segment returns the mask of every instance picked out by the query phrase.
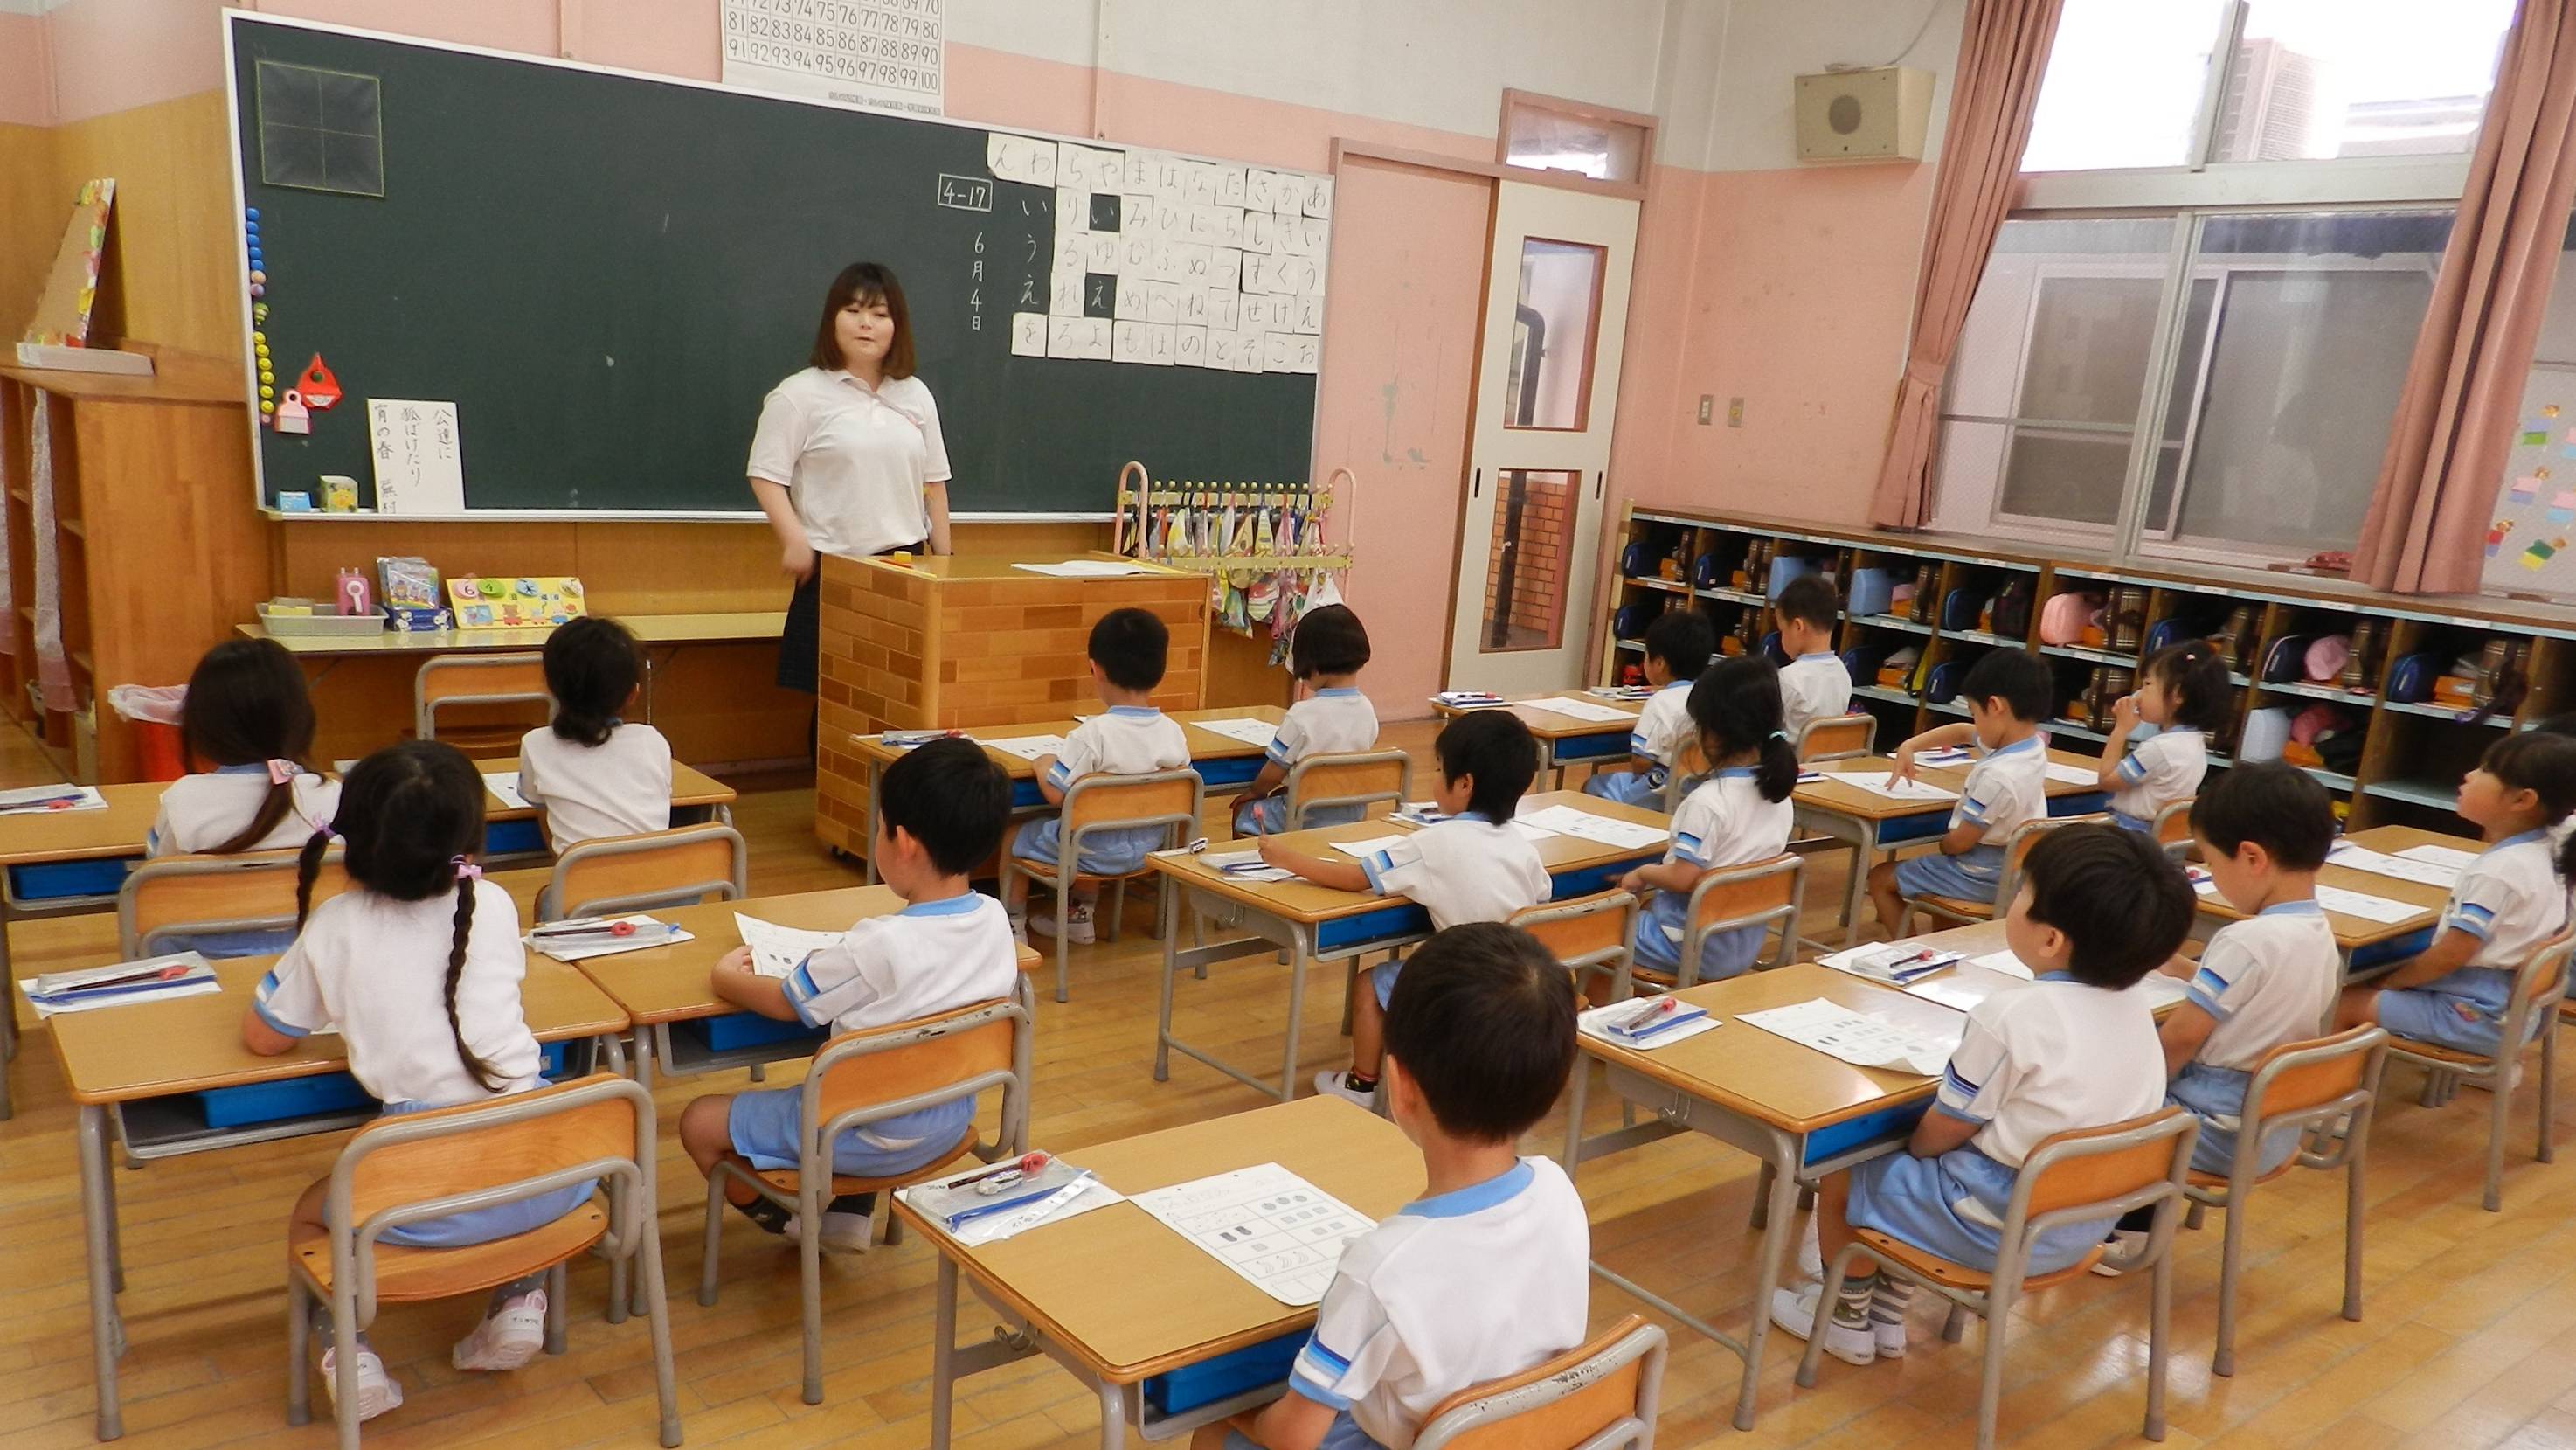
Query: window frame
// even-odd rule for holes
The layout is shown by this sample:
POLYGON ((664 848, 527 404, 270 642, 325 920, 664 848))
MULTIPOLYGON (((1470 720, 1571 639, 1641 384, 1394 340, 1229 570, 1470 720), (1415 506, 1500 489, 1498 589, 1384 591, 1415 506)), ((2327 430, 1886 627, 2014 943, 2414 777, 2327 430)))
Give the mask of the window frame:
POLYGON ((1505 177, 1543 178, 1642 201, 1645 197, 1647 176, 1655 164, 1659 122, 1655 116, 1563 97, 1507 87, 1502 92, 1497 122, 1494 162, 1505 177), (1510 160, 1515 115, 1524 112, 1544 114, 1577 121, 1629 129, 1639 133, 1638 176, 1631 179, 1604 179, 1569 170, 1531 167, 1510 160))

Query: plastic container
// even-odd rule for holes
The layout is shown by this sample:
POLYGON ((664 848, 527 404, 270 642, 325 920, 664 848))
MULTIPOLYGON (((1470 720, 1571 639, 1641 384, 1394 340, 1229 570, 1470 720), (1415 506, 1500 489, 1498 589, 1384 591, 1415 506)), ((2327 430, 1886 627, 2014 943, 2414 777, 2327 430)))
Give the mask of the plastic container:
POLYGON ((1301 1330, 1145 1379, 1142 1390, 1149 1405, 1165 1416, 1180 1414, 1264 1386, 1285 1382, 1297 1356, 1310 1333, 1301 1330))
POLYGON ((175 781, 186 773, 178 724, 186 690, 185 685, 167 686, 117 685, 108 692, 110 704, 133 728, 139 758, 138 766, 146 780, 175 781))

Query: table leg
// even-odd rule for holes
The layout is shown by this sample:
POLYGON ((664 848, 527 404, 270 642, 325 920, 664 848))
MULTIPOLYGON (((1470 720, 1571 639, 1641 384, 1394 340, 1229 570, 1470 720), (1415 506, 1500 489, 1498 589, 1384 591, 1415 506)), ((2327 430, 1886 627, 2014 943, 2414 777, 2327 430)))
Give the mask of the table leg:
POLYGON ((1127 1392, 1126 1386, 1104 1382, 1096 1386, 1101 1413, 1101 1450, 1120 1450, 1123 1445, 1127 1418, 1126 1412, 1127 1392))
POLYGON ((1765 1206, 1766 1223, 1758 1249, 1758 1269, 1743 1357, 1743 1377, 1733 1425, 1740 1430, 1753 1429, 1759 1376, 1765 1344, 1771 1330, 1770 1311, 1772 1294, 1779 1286, 1787 1235, 1795 1231, 1792 1223, 1799 1165, 1795 1142, 1784 1137, 1776 1142, 1772 1158, 1766 1165, 1769 1182, 1765 1206))
MULTIPOLYGON (((633 1315, 648 1315, 651 1310, 644 1274, 630 1274, 628 1260, 621 1259, 612 1264, 612 1301, 630 1303, 633 1315), (630 1283, 632 1298, 627 1300, 630 1283)), ((634 1080, 649 1093, 653 1084, 653 1042, 657 1027, 639 1024, 635 1027, 631 1067, 634 1080)), ((639 1218, 645 1234, 658 1234, 658 1202, 648 1201, 640 1205, 639 1218)))
POLYGON ((1282 1077, 1278 1097, 1284 1103, 1292 1101, 1296 1096, 1303 1000, 1308 973, 1312 965, 1312 932, 1300 924, 1292 929, 1292 940, 1288 1012, 1284 1033, 1282 1077))
POLYGON ((1175 921, 1180 897, 1185 894, 1175 885, 1164 893, 1164 929, 1162 933, 1162 956, 1160 972, 1157 1043, 1153 1075, 1153 1081, 1168 1082, 1177 965, 1178 939, 1175 921))
POLYGON ((121 1337, 114 1287, 114 1202, 107 1182, 110 1171, 104 1107, 84 1103, 79 1110, 77 1145, 87 1256, 87 1281, 93 1346, 97 1412, 96 1438, 115 1440, 122 1434, 116 1367, 121 1337))
POLYGON ((939 1253, 934 1303, 933 1371, 929 1402, 930 1418, 930 1450, 947 1450, 950 1441, 955 1372, 955 1328, 957 1305, 957 1270, 953 1259, 944 1251, 939 1253))
POLYGON ((1874 862, 1875 830, 1866 822, 1855 822, 1851 831, 1843 837, 1853 842, 1855 850, 1847 891, 1844 946, 1849 947, 1859 944, 1861 930, 1859 916, 1867 900, 1867 879, 1874 862))

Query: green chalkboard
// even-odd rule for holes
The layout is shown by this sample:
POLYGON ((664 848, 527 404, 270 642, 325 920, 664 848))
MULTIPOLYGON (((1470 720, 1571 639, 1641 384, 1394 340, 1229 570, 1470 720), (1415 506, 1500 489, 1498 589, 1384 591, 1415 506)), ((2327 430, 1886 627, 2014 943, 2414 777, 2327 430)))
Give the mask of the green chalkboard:
POLYGON ((259 213, 268 341, 280 394, 318 352, 345 394, 303 437, 262 429, 259 445, 264 503, 335 473, 359 479, 362 506, 372 502, 367 399, 449 400, 458 406, 467 509, 677 513, 750 509, 743 464, 764 394, 804 362, 829 278, 850 260, 888 263, 907 287, 922 377, 937 397, 955 474, 950 503, 958 513, 1105 513, 1121 463, 1142 458, 1157 478, 1296 481, 1308 476, 1315 388, 1311 372, 1245 372, 1013 355, 1012 313, 1047 310, 1055 190, 990 179, 985 129, 236 16, 229 18, 242 199, 259 213), (268 184, 263 178, 257 66, 265 60, 379 81, 381 196, 268 184))

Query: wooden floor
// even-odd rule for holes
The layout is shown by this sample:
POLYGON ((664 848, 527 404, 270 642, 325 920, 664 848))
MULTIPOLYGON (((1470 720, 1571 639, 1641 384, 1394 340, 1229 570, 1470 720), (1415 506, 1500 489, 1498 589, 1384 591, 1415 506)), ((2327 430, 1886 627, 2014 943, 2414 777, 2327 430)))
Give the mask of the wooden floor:
MULTIPOLYGON (((2383 1109, 2371 1162, 2367 1317, 2339 1320, 2341 1179, 2300 1172, 2257 1195, 2236 1376, 2208 1374, 2219 1248, 2215 1223, 2180 1244, 2169 1446, 2576 1446, 2576 1165, 2531 1162, 2533 1093, 2516 1105, 2502 1215, 2479 1210, 2476 1166, 2487 1099, 2470 1091, 2440 1112, 2399 1101, 2383 1109)), ((328 1444, 328 1417, 301 1431, 283 1424, 281 1238, 288 1205, 327 1165, 338 1139, 311 1138, 157 1163, 121 1184, 128 1262, 125 1444, 140 1447, 328 1444)), ((704 1309, 680 1286, 671 1306, 687 1438, 690 1445, 917 1447, 925 1443, 933 1255, 918 1242, 825 1263, 827 1403, 799 1402, 795 1254, 738 1221, 729 1226, 722 1304, 704 1309)), ((14 1069, 20 1112, 0 1129, 0 1448, 43 1450, 89 1443, 92 1407, 72 1121, 46 1034, 34 1031, 14 1069)), ((452 1372, 446 1350, 480 1310, 467 1302, 389 1309, 373 1334, 410 1401, 366 1430, 370 1446, 652 1446, 652 1379, 643 1321, 603 1324, 604 1267, 585 1261, 573 1269, 572 1351, 505 1377, 452 1372)), ((1675 1328, 1661 1445, 1945 1446, 1971 1443, 1981 1329, 1945 1346, 1930 1307, 1918 1310, 1909 1359, 1859 1370, 1828 1360, 1817 1389, 1792 1386, 1795 1341, 1776 1335, 1755 1432, 1729 1429, 1739 1365, 1717 1346, 1675 1328)), ((1259 1106, 1260 1096, 1183 1060, 1165 1085, 1150 1080, 1156 942, 1134 929, 1124 942, 1079 953, 1072 1003, 1041 1005, 1034 1142, 1059 1150, 1259 1106)), ((1751 1272, 1749 1161, 1706 1139, 1676 1139, 1586 1166, 1578 1181, 1592 1210, 1595 1257, 1732 1330, 1744 1325, 1751 1272)), ((2036 1297, 2017 1314, 2002 1421, 2007 1442, 2058 1449, 2138 1441, 2148 1300, 2144 1281, 2087 1280, 2036 1297)), ((1095 1403, 1043 1358, 967 1382, 955 1443, 978 1450, 1094 1443, 1095 1403)), ((1257 956, 1182 991, 1183 1033, 1260 1061, 1273 1052, 1286 994, 1278 967, 1257 956)), ((810 791, 789 787, 748 792, 736 815, 751 843, 755 895, 813 889, 855 880, 810 837, 810 791)), ((740 1086, 734 1075, 663 1085, 662 1230, 671 1283, 695 1284, 701 1187, 668 1126, 692 1095, 740 1086)), ((14 936, 20 973, 110 959, 112 916, 21 923, 14 936)), ((1336 983, 1319 978, 1308 997, 1308 1071, 1338 1060, 1336 983)), ((0 786, 51 778, 26 741, 0 727, 0 786)), ((1592 1316, 1605 1324, 1634 1306, 1602 1286, 1592 1316)), ((1811 895, 1829 913, 1840 877, 1829 865, 1811 895)), ((1390 733, 1421 756, 1429 730, 1415 725, 1390 733)), ((962 1337, 982 1338, 991 1321, 967 1310, 962 1337)), ((1532 1151, 1553 1150, 1561 1122, 1534 1134, 1532 1151)), ((2401 1099, 2416 1080, 2392 1070, 2401 1099)))

